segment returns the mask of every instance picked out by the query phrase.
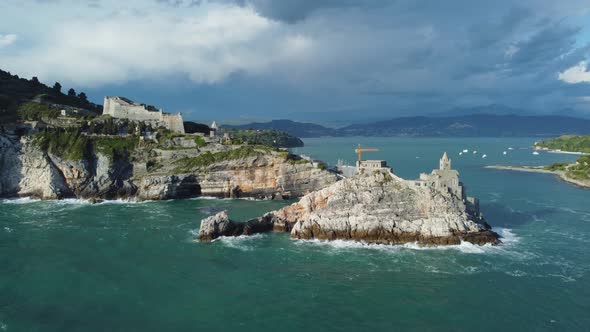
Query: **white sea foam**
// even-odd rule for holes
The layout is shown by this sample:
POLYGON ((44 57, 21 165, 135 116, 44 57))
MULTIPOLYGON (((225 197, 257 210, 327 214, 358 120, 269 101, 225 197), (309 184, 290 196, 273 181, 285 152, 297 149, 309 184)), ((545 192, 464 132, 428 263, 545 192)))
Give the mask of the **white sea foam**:
POLYGON ((12 198, 4 199, 0 200, 1 203, 4 204, 26 204, 38 202, 42 201, 41 199, 37 199, 28 197, 25 197, 21 198, 12 198))
POLYGON ((513 233, 511 229, 504 228, 492 229, 501 236, 502 244, 495 246, 488 244, 482 246, 464 241, 457 245, 422 246, 415 242, 397 245, 375 244, 360 241, 344 240, 323 241, 315 239, 307 240, 297 239, 294 243, 299 245, 310 244, 330 247, 339 250, 364 249, 368 249, 395 252, 402 250, 423 251, 431 251, 452 250, 470 254, 480 254, 496 250, 501 250, 519 241, 520 238, 513 233))
POLYGON ((223 236, 213 240, 212 242, 218 242, 225 246, 229 248, 237 249, 243 251, 249 251, 254 250, 255 244, 257 240, 259 240, 265 236, 264 234, 256 234, 252 235, 242 235, 235 237, 227 236, 229 237, 223 236))
POLYGON ((402 250, 423 251, 455 250, 464 253, 478 254, 485 253, 484 248, 493 247, 490 245, 479 246, 468 242, 462 242, 458 245, 434 246, 422 246, 415 242, 396 245, 380 244, 366 243, 366 242, 347 240, 341 240, 325 241, 314 239, 309 240, 295 240, 295 244, 310 244, 330 247, 339 250, 364 249, 376 250, 392 252, 398 252, 402 250))
POLYGON ((212 196, 200 196, 198 197, 190 198, 190 200, 215 200, 219 198, 212 196))

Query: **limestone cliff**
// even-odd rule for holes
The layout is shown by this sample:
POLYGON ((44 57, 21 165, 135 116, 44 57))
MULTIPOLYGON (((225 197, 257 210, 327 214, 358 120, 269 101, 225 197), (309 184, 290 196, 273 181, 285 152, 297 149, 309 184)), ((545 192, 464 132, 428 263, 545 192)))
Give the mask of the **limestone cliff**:
POLYGON ((335 175, 306 163, 288 161, 286 152, 250 147, 247 154, 233 153, 241 147, 220 145, 201 149, 194 148, 168 151, 138 146, 129 157, 117 158, 92 146, 82 158, 76 159, 59 156, 38 146, 31 137, 0 136, 0 197, 28 196, 49 199, 72 197, 87 199, 113 199, 122 198, 142 200, 155 200, 194 197, 199 196, 275 198, 300 196, 333 183, 337 180, 335 175), (180 167, 179 161, 196 161, 201 162, 193 167, 180 167), (148 170, 149 162, 158 165, 148 170), (213 158, 222 153, 226 158, 213 158), (202 157, 214 156, 208 159, 202 157))
MULTIPOLYGON (((298 202, 277 211, 270 212, 256 221, 249 221, 249 223, 272 223, 274 231, 290 232, 292 238, 298 239, 343 240, 357 240, 369 243, 396 244, 415 242, 424 245, 442 245, 459 244, 462 240, 478 244, 499 243, 498 235, 492 231, 481 215, 465 200, 448 191, 442 191, 432 187, 415 185, 413 181, 408 181, 398 178, 387 172, 365 172, 333 184, 323 189, 304 196, 298 202)), ((228 234, 221 232, 223 229, 211 227, 212 223, 218 222, 222 215, 203 220, 199 237, 204 240, 224 235, 235 235, 237 227, 229 227, 234 231, 228 234), (207 230, 217 230, 217 233, 208 233, 207 230)))

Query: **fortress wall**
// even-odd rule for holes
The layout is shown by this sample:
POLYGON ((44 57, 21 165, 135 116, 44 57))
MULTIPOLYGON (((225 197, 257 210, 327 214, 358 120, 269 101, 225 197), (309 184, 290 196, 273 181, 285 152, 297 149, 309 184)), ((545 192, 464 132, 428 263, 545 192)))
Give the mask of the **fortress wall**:
POLYGON ((170 114, 164 114, 162 118, 162 121, 165 125, 165 127, 172 131, 183 134, 185 133, 184 128, 183 119, 181 114, 174 115, 170 114))
POLYGON ((159 112, 149 111, 145 106, 136 104, 130 104, 116 97, 105 97, 103 113, 111 116, 114 118, 128 119, 134 121, 141 121, 150 123, 156 126, 162 126, 170 130, 183 134, 185 133, 184 128, 182 115, 180 114, 175 115, 169 114, 163 114, 160 110, 159 112))

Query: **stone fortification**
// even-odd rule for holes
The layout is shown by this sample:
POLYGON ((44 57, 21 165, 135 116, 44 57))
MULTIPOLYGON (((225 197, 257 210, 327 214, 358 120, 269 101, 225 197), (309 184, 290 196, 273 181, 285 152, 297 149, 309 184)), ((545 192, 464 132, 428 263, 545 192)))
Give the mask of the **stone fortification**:
POLYGON ((165 113, 161 110, 156 110, 155 108, 140 104, 123 97, 105 97, 104 102, 103 114, 109 115, 114 118, 128 119, 134 121, 141 121, 149 123, 156 126, 161 126, 178 133, 184 134, 184 128, 182 115, 180 113, 176 114, 171 114, 165 113))

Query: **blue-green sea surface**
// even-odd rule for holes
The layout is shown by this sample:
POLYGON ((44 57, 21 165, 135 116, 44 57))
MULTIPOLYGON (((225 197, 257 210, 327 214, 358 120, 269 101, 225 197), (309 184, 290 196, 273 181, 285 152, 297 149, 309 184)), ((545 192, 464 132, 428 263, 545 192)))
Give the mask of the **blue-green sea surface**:
POLYGON ((530 147, 535 138, 500 139, 482 138, 444 139, 436 138, 325 138, 305 140, 306 147, 294 151, 335 164, 339 158, 352 165, 356 144, 381 149, 364 157, 387 160, 397 174, 410 179, 437 166, 441 154, 447 150, 470 194, 480 198, 484 215, 505 242, 498 247, 466 245, 426 249, 410 245, 396 247, 345 242, 294 241, 286 234, 268 234, 236 238, 224 238, 209 244, 193 241, 201 219, 226 208, 234 219, 248 219, 285 205, 290 202, 201 199, 138 203, 108 202, 94 205, 75 200, 49 202, 25 199, 4 200, 0 204, 0 331, 407 331, 586 331, 590 330, 590 191, 561 182, 552 175, 484 169, 484 164, 535 165, 574 160, 576 156, 543 152, 534 156, 530 147))

